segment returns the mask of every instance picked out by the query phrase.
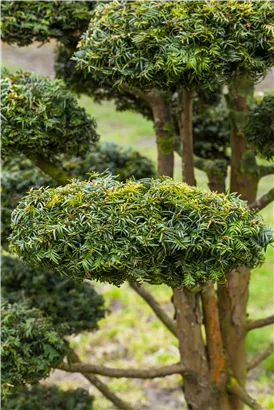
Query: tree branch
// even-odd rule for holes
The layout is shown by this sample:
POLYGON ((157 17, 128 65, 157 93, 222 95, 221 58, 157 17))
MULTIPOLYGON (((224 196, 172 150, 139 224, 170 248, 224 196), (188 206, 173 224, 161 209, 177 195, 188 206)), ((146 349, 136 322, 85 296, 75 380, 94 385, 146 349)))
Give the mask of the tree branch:
POLYGON ((50 161, 40 156, 31 156, 30 154, 29 158, 35 166, 39 167, 44 173, 48 175, 56 181, 62 185, 68 184, 73 177, 69 174, 63 170, 57 167, 50 161))
POLYGON ((106 367, 102 365, 97 365, 81 363, 71 363, 69 364, 63 363, 57 366, 58 369, 73 373, 76 372, 84 374, 85 373, 98 374, 104 376, 118 378, 130 378, 151 379, 159 377, 163 377, 174 374, 191 373, 186 370, 185 366, 180 363, 175 364, 158 368, 151 368, 146 370, 140 369, 119 369, 106 367))
POLYGON ((274 315, 272 315, 270 316, 265 318, 254 320, 247 321, 246 328, 246 332, 250 331, 251 330, 266 326, 270 325, 274 323, 274 315))
POLYGON ((265 176, 274 174, 274 164, 269 164, 271 165, 264 165, 258 166, 258 170, 259 178, 263 178, 265 176))
POLYGON ((274 200, 274 188, 273 188, 268 191, 268 192, 258 199, 252 203, 248 206, 250 210, 257 209, 261 210, 264 208, 270 203, 274 200))
POLYGON ((144 92, 140 89, 136 87, 129 86, 128 84, 124 83, 119 87, 120 90, 131 94, 135 96, 148 102, 150 101, 148 94, 144 92))
MULTIPOLYGON (((133 407, 128 403, 122 400, 114 393, 110 390, 106 384, 102 382, 99 378, 92 374, 82 373, 83 376, 102 393, 104 397, 105 397, 110 401, 118 408, 124 410, 135 410, 135 408, 133 407)), ((80 360, 77 354, 72 350, 70 350, 69 359, 70 359, 72 363, 80 363, 80 360)))
POLYGON ((273 353, 273 350, 274 344, 272 341, 263 351, 254 356, 248 361, 247 366, 247 371, 249 371, 256 367, 258 365, 272 353, 273 353))
POLYGON ((244 403, 248 405, 251 409, 256 410, 262 410, 261 406, 251 397, 248 394, 244 389, 238 382, 235 377, 231 377, 227 385, 227 390, 235 395, 244 403))
POLYGON ((177 337, 177 332, 175 323, 165 312, 154 298, 147 290, 140 286, 134 283, 130 283, 131 288, 139 294, 147 303, 152 309, 156 315, 167 328, 171 333, 177 337))

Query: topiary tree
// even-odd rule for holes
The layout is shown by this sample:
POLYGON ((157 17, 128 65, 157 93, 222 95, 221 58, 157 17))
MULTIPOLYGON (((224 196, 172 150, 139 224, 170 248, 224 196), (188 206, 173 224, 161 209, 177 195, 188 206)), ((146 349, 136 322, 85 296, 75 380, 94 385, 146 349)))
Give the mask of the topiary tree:
POLYGON ((31 388, 27 387, 22 388, 15 394, 10 395, 7 399, 2 401, 2 406, 3 410, 37 410, 43 402, 43 410, 57 410, 61 409, 66 410, 91 410, 93 407, 93 397, 89 395, 87 391, 83 389, 79 389, 63 391, 55 386, 34 385, 31 388))
MULTIPOLYGON (((99 7, 82 44, 77 59, 83 58, 83 51, 90 60, 84 69, 105 86, 113 83, 113 78, 118 80, 118 91, 132 93, 153 108, 154 121, 157 126, 159 155, 159 172, 171 176, 173 169, 172 157, 174 134, 170 102, 177 93, 175 108, 182 120, 179 125, 184 137, 191 135, 191 123, 187 117, 191 112, 192 93, 181 93, 181 85, 185 86, 185 90, 201 84, 209 86, 216 78, 216 68, 222 79, 228 82, 235 77, 235 81, 231 84, 228 97, 233 135, 232 156, 232 171, 231 187, 251 203, 250 207, 264 206, 259 201, 254 202, 259 177, 273 171, 273 167, 258 167, 251 151, 247 149, 243 134, 235 132, 235 118, 240 120, 242 130, 248 112, 246 102, 247 88, 239 93, 234 92, 241 82, 242 89, 245 82, 241 78, 246 74, 254 79, 261 75, 271 63, 272 51, 271 23, 273 15, 273 6, 267 2, 178 2, 168 3, 158 2, 148 3, 144 2, 116 3, 99 7), (210 66, 205 67, 199 77, 200 64, 203 60, 208 64, 206 57, 210 51, 210 66), (112 46, 106 49, 114 51, 108 55, 96 51, 103 50, 106 44, 112 46), (123 44, 129 45, 134 58, 126 54, 123 44), (190 97, 183 102, 190 109, 182 111, 182 103, 180 97, 184 98, 190 97), (104 79, 101 75, 99 67, 103 60, 104 65, 104 79), (142 67, 144 59, 153 63, 142 67), (154 56, 164 57, 164 64, 158 59, 154 56), (127 62, 132 65, 132 71, 127 69, 127 62), (247 188, 254 193, 247 196, 247 188), (160 39, 159 44, 155 44, 155 39, 160 39), (178 90, 178 78, 180 78, 180 86, 178 90), (240 155, 234 160, 238 150, 240 155), (194 79, 186 77, 192 74, 194 79), (184 41, 178 44, 178 39, 184 41), (189 125, 184 129, 184 123, 189 125)), ((198 388, 208 377, 203 360, 199 360, 194 346, 201 346, 201 357, 205 357, 205 349, 196 308, 201 294, 206 332, 206 340, 213 385, 225 383, 226 379, 221 377, 224 364, 222 347, 224 343, 229 363, 243 388, 245 382, 246 366, 244 347, 246 331, 257 327, 256 323, 249 322, 246 326, 246 306, 249 275, 245 268, 243 275, 231 270, 227 275, 228 287, 219 287, 218 294, 220 322, 218 318, 215 294, 211 287, 200 294, 190 295, 186 292, 180 292, 181 301, 186 302, 179 305, 179 293, 175 303, 177 307, 177 321, 179 329, 184 329, 185 340, 181 341, 183 332, 179 333, 181 356, 186 366, 190 363, 196 377, 184 376, 184 386, 188 404, 194 408, 198 408, 200 399, 207 401, 198 388), (239 284, 234 293, 231 285, 233 281, 239 284), (237 327, 233 319, 237 311, 237 327), (214 373, 214 369, 221 370, 214 373)), ((230 394, 228 398, 230 403, 225 402, 226 408, 242 408, 237 394, 230 394)), ((192 156, 185 153, 184 161, 193 177, 192 156)), ((252 407, 257 406, 240 390, 236 393, 247 400, 252 407)), ((260 321, 264 324, 271 323, 274 318, 260 321)), ((189 148, 192 149, 190 138, 186 138, 189 148)), ((237 386, 233 385, 234 393, 237 386)))

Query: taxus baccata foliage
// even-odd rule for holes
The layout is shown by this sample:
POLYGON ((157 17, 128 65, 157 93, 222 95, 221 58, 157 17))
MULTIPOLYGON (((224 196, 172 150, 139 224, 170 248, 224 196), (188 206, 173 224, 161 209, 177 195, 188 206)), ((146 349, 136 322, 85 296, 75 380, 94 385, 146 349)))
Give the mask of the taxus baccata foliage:
POLYGON ((246 126, 246 137, 248 141, 255 149, 259 155, 268 160, 272 160, 274 157, 274 95, 270 95, 263 98, 262 101, 258 103, 252 111, 249 118, 248 122, 246 126))
POLYGON ((2 409, 5 410, 62 410, 92 410, 94 398, 88 394, 86 390, 82 389, 68 390, 64 391, 55 386, 35 385, 31 387, 23 387, 14 394, 10 395, 7 399, 2 400, 2 409))
POLYGON ((59 364, 63 359, 66 353, 66 346, 61 336, 61 328, 56 328, 49 317, 45 317, 43 313, 36 309, 29 309, 27 304, 21 303, 10 305, 6 303, 2 305, 1 314, 1 364, 2 386, 2 392, 4 396, 25 384, 37 383, 39 380, 48 376, 52 368, 59 364))
POLYGON ((274 42, 272 21, 274 14, 274 5, 270 2, 236 1, 230 2, 200 1, 191 2, 179 1, 156 1, 152 3, 143 1, 123 2, 114 1, 109 4, 102 4, 96 8, 88 30, 81 38, 74 58, 77 62, 77 67, 87 73, 92 71, 99 79, 106 75, 118 85, 127 84, 145 89, 157 87, 170 90, 179 84, 189 87, 201 85, 209 88, 211 79, 218 77, 230 79, 232 74, 247 75, 255 80, 262 76, 273 63, 273 48, 274 42))
POLYGON ((2 113, 2 152, 3 158, 13 157, 16 153, 28 156, 42 155, 46 157, 63 153, 73 153, 84 152, 91 143, 98 140, 98 136, 95 130, 95 121, 85 113, 84 109, 79 106, 76 98, 65 86, 62 80, 54 80, 29 72, 19 72, 11 74, 4 70, 1 81, 2 95, 1 103, 2 113))
POLYGON ((76 43, 81 32, 86 29, 92 15, 92 11, 96 4, 94 1, 25 1, 8 1, 1 4, 1 37, 3 41, 9 44, 17 43, 20 46, 26 46, 31 44, 35 41, 44 43, 55 37, 58 42, 69 45, 76 43))
MULTIPOLYGON (((102 172, 108 169, 112 174, 117 175, 117 179, 123 181, 133 176, 137 179, 156 176, 156 171, 152 161, 130 148, 123 148, 114 143, 107 142, 103 142, 90 146, 88 150, 80 157, 70 156, 66 155, 60 156, 61 167, 72 175, 78 178, 84 179, 88 178, 88 174, 95 171, 102 172)), ((37 189, 43 186, 57 186, 56 182, 38 168, 33 166, 32 162, 23 156, 19 156, 3 163, 2 174, 1 199, 2 203, 1 234, 2 246, 7 246, 7 239, 10 234, 10 220, 12 211, 17 205, 20 199, 32 188, 37 189)))
POLYGON ((210 192, 165 178, 158 180, 148 179, 137 181, 118 182, 110 175, 95 175, 91 181, 75 181, 63 187, 51 188, 43 188, 33 191, 21 201, 12 215, 11 249, 34 265, 46 266, 62 275, 80 278, 89 278, 118 285, 126 280, 159 284, 164 283, 172 287, 187 286, 191 287, 209 281, 224 280, 224 273, 243 264, 251 268, 263 261, 263 252, 272 238, 259 215, 248 210, 246 204, 233 194, 227 195, 210 192))
POLYGON ((54 326, 65 326, 62 333, 68 335, 98 329, 98 321, 105 316, 104 302, 102 297, 87 283, 78 283, 68 278, 62 278, 56 273, 34 269, 27 264, 12 256, 2 256, 1 265, 1 273, 2 297, 10 303, 17 303, 25 301, 29 308, 36 308, 43 312, 45 315, 50 317, 54 326))

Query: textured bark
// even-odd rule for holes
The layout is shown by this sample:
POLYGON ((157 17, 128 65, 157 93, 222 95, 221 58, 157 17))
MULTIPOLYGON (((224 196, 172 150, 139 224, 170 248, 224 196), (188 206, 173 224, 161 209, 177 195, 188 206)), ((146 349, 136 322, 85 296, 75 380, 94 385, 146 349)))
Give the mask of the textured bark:
MULTIPOLYGON (((247 311, 248 291, 250 276, 249 268, 241 267, 238 272, 234 270, 227 274, 227 286, 218 285, 218 298, 219 312, 223 341, 232 371, 238 381, 239 385, 244 388, 246 380, 246 362, 245 331, 247 311)), ((230 191, 239 193, 242 199, 246 200, 250 203, 255 201, 258 184, 258 175, 257 168, 254 164, 254 154, 247 148, 243 132, 244 127, 253 99, 253 84, 244 78, 233 82, 230 86, 229 102, 230 108, 231 132, 231 170, 230 191)), ((234 410, 243 410, 243 402, 237 395, 232 392, 229 397, 230 403, 230 408, 234 410)))
POLYGON ((193 95, 194 93, 192 89, 186 89, 186 87, 183 91, 183 110, 181 111, 178 123, 179 123, 181 141, 182 151, 182 169, 183 181, 191 185, 196 185, 195 177, 194 172, 194 163, 193 140, 192 120, 193 114, 192 115, 193 106, 193 95))
POLYGON ((206 410, 213 409, 212 403, 212 392, 210 389, 209 371, 205 348, 201 331, 202 320, 199 301, 199 295, 192 293, 185 289, 174 289, 173 293, 174 303, 176 313, 177 331, 179 342, 179 349, 182 363, 187 367, 191 369, 192 373, 184 375, 183 384, 184 382, 184 394, 189 409, 194 410, 206 410))
POLYGON ((156 134, 157 149, 158 157, 158 176, 168 176, 173 177, 174 167, 174 144, 175 136, 172 117, 171 112, 168 101, 166 99, 163 93, 161 93, 157 90, 152 90, 148 95, 148 100, 151 106, 153 114, 154 120, 154 126, 156 134))

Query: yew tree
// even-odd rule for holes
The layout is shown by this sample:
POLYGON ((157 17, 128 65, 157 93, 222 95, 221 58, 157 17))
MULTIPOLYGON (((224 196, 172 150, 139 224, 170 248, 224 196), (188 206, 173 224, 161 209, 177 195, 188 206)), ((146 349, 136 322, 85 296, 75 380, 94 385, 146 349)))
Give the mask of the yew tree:
MULTIPOLYGON (((116 377, 156 377, 176 373, 183 374, 185 398, 190 409, 241 409, 244 402, 255 409, 260 407, 244 390, 247 369, 245 339, 248 330, 273 323, 273 317, 247 322, 246 307, 248 292, 249 269, 262 261, 262 251, 271 240, 257 213, 249 210, 234 194, 220 195, 166 180, 119 183, 108 175, 94 175, 89 182, 73 182, 69 185, 57 188, 41 188, 22 200, 13 215, 12 248, 37 269, 45 268, 69 277, 96 279, 116 284, 129 280, 132 286, 151 306, 157 315, 179 340, 181 363, 163 368, 146 370, 114 369, 88 364, 58 364, 58 368, 90 375, 95 373, 116 377), (176 323, 165 313, 146 290, 139 286, 143 282, 166 284, 174 288, 176 323), (70 208, 73 218, 67 220, 66 206, 70 208), (213 283, 218 283, 217 296, 213 283), (202 321, 205 328, 205 339, 202 330, 202 321), (203 318, 200 310, 202 300, 203 318)), ((249 208, 261 208, 273 200, 273 190, 256 202, 256 192, 259 178, 273 172, 273 166, 257 166, 255 154, 271 156, 273 134, 271 128, 263 128, 260 118, 271 118, 271 101, 266 99, 253 109, 253 85, 273 63, 273 5, 269 2, 212 2, 147 2, 137 1, 102 3, 85 13, 91 20, 88 30, 83 34, 74 57, 70 60, 82 30, 87 28, 88 21, 76 31, 73 18, 69 20, 69 34, 67 43, 63 23, 72 9, 69 3, 77 9, 87 7, 84 2, 47 3, 43 2, 5 2, 3 41, 20 43, 29 9, 20 14, 20 4, 35 8, 26 42, 46 41, 53 37, 65 45, 58 53, 56 67, 62 77, 67 72, 67 84, 78 93, 85 89, 99 101, 104 98, 115 99, 118 108, 133 108, 154 121, 157 137, 159 175, 173 175, 173 155, 177 129, 181 135, 184 182, 195 185, 194 164, 205 170, 211 179, 211 188, 223 192, 228 156, 231 150, 231 174, 230 189, 249 202, 249 208), (200 133, 202 153, 213 134, 209 130, 224 102, 208 114, 192 119, 192 107, 195 97, 214 89, 216 83, 228 85, 229 92, 225 97, 229 108, 231 144, 228 144, 229 125, 214 130, 223 149, 200 155, 203 160, 193 157, 192 128, 200 133), (40 39, 37 21, 41 14, 52 17, 43 20, 48 32, 40 39), (53 11, 54 7, 63 7, 64 17, 53 11), (59 24, 57 32, 53 30, 55 22, 59 24), (44 13, 44 7, 52 9, 44 13)))

